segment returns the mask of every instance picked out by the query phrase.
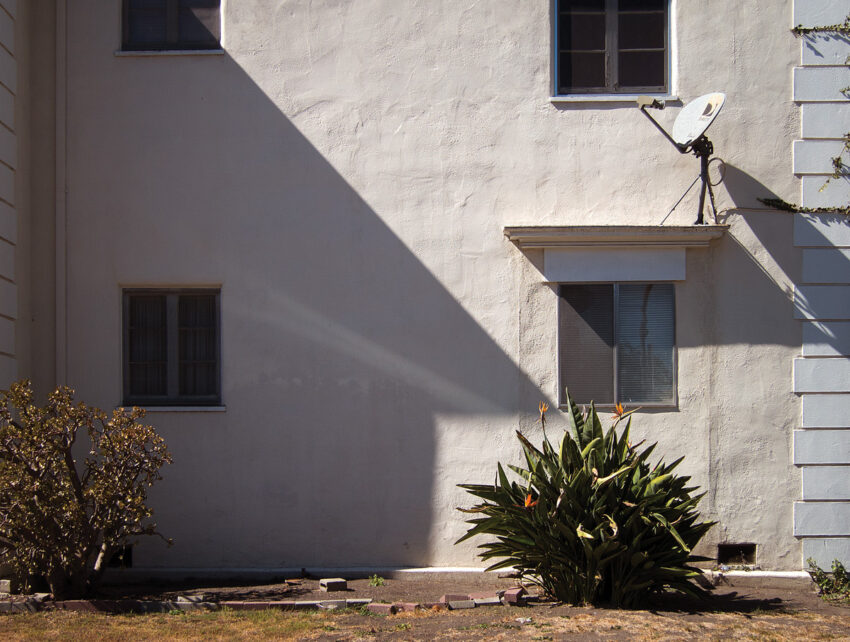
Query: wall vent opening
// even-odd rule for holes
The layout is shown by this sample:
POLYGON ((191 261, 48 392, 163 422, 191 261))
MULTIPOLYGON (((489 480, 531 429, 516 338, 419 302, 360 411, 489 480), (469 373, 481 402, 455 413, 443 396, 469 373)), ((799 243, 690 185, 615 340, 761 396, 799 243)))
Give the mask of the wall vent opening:
POLYGON ((717 563, 731 565, 756 565, 756 549, 757 545, 752 543, 733 543, 731 544, 719 544, 717 552, 717 563))

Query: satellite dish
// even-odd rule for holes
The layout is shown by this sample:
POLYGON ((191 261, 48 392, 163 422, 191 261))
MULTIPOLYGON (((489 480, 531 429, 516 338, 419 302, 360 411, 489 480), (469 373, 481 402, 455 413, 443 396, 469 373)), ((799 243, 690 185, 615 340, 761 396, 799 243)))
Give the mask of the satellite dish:
POLYGON ((703 211, 706 192, 708 192, 714 217, 716 221, 716 211, 713 192, 708 172, 709 158, 713 152, 713 145, 705 135, 705 132, 718 115, 725 101, 725 94, 717 92, 698 97, 686 105, 678 115, 673 125, 672 136, 647 112, 647 108, 664 109, 665 102, 648 96, 640 96, 637 101, 640 110, 667 139, 682 153, 692 152, 700 161, 700 175, 679 200, 679 203, 698 180, 702 181, 699 203, 698 217, 695 224, 704 224, 703 211))
POLYGON ((673 125, 672 138, 677 144, 687 147, 693 144, 707 130, 719 113, 725 101, 725 93, 712 93, 701 96, 687 104, 678 115, 673 125))

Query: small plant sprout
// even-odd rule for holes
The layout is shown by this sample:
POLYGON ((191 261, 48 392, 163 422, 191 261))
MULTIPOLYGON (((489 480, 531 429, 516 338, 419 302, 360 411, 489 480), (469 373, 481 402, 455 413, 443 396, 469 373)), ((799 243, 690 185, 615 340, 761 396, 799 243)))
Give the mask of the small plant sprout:
POLYGON ((374 573, 369 579, 369 586, 374 587, 379 587, 385 585, 385 579, 380 576, 374 573))
POLYGON ((824 600, 850 603, 850 575, 841 562, 836 558, 832 563, 831 573, 825 571, 817 565, 816 561, 812 558, 808 558, 807 562, 809 566, 808 572, 814 583, 818 586, 819 594, 824 600))

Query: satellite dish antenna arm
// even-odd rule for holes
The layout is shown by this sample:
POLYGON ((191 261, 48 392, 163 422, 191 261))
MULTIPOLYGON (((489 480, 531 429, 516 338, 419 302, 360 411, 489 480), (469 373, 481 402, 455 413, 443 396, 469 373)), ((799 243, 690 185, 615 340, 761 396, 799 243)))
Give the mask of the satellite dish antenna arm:
POLYGON ((649 97, 641 96, 638 100, 640 110, 664 136, 680 153, 687 153, 689 148, 676 142, 670 135, 645 109, 652 108, 662 110, 665 106, 664 101, 660 101, 649 97))

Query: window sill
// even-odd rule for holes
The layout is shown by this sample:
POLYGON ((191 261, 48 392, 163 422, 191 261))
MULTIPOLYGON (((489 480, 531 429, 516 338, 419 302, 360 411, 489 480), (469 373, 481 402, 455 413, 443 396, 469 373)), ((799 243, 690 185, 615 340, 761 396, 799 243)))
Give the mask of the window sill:
MULTIPOLYGON (((659 404, 624 404, 624 413, 632 413, 640 411, 655 412, 679 412, 679 407, 677 403, 663 403, 659 404)), ((598 413, 615 411, 617 407, 613 404, 596 404, 594 406, 598 413)), ((558 407, 560 411, 566 412, 570 412, 570 406, 561 403, 558 407)), ((589 409, 590 405, 589 403, 584 404, 578 403, 576 405, 580 408, 584 407, 589 409)))
POLYGON ((508 226, 504 228, 504 235, 522 250, 579 247, 679 247, 707 247, 711 241, 721 237, 729 228, 729 224, 691 225, 686 226, 674 225, 573 225, 551 226, 508 226))
MULTIPOLYGON (((140 408, 149 413, 175 412, 176 413, 199 413, 222 412, 226 412, 226 405, 217 406, 142 406, 135 406, 140 408)), ((122 408, 129 408, 134 406, 120 406, 122 408)))
POLYGON ((608 104, 613 103, 634 104, 640 95, 648 95, 660 100, 671 102, 679 102, 678 96, 666 94, 656 94, 648 93, 646 94, 575 94, 551 96, 549 100, 554 104, 585 103, 604 103, 608 104))
POLYGON ((118 50, 114 52, 114 57, 160 57, 189 56, 220 56, 225 54, 225 49, 210 49, 206 50, 125 50, 118 50))

